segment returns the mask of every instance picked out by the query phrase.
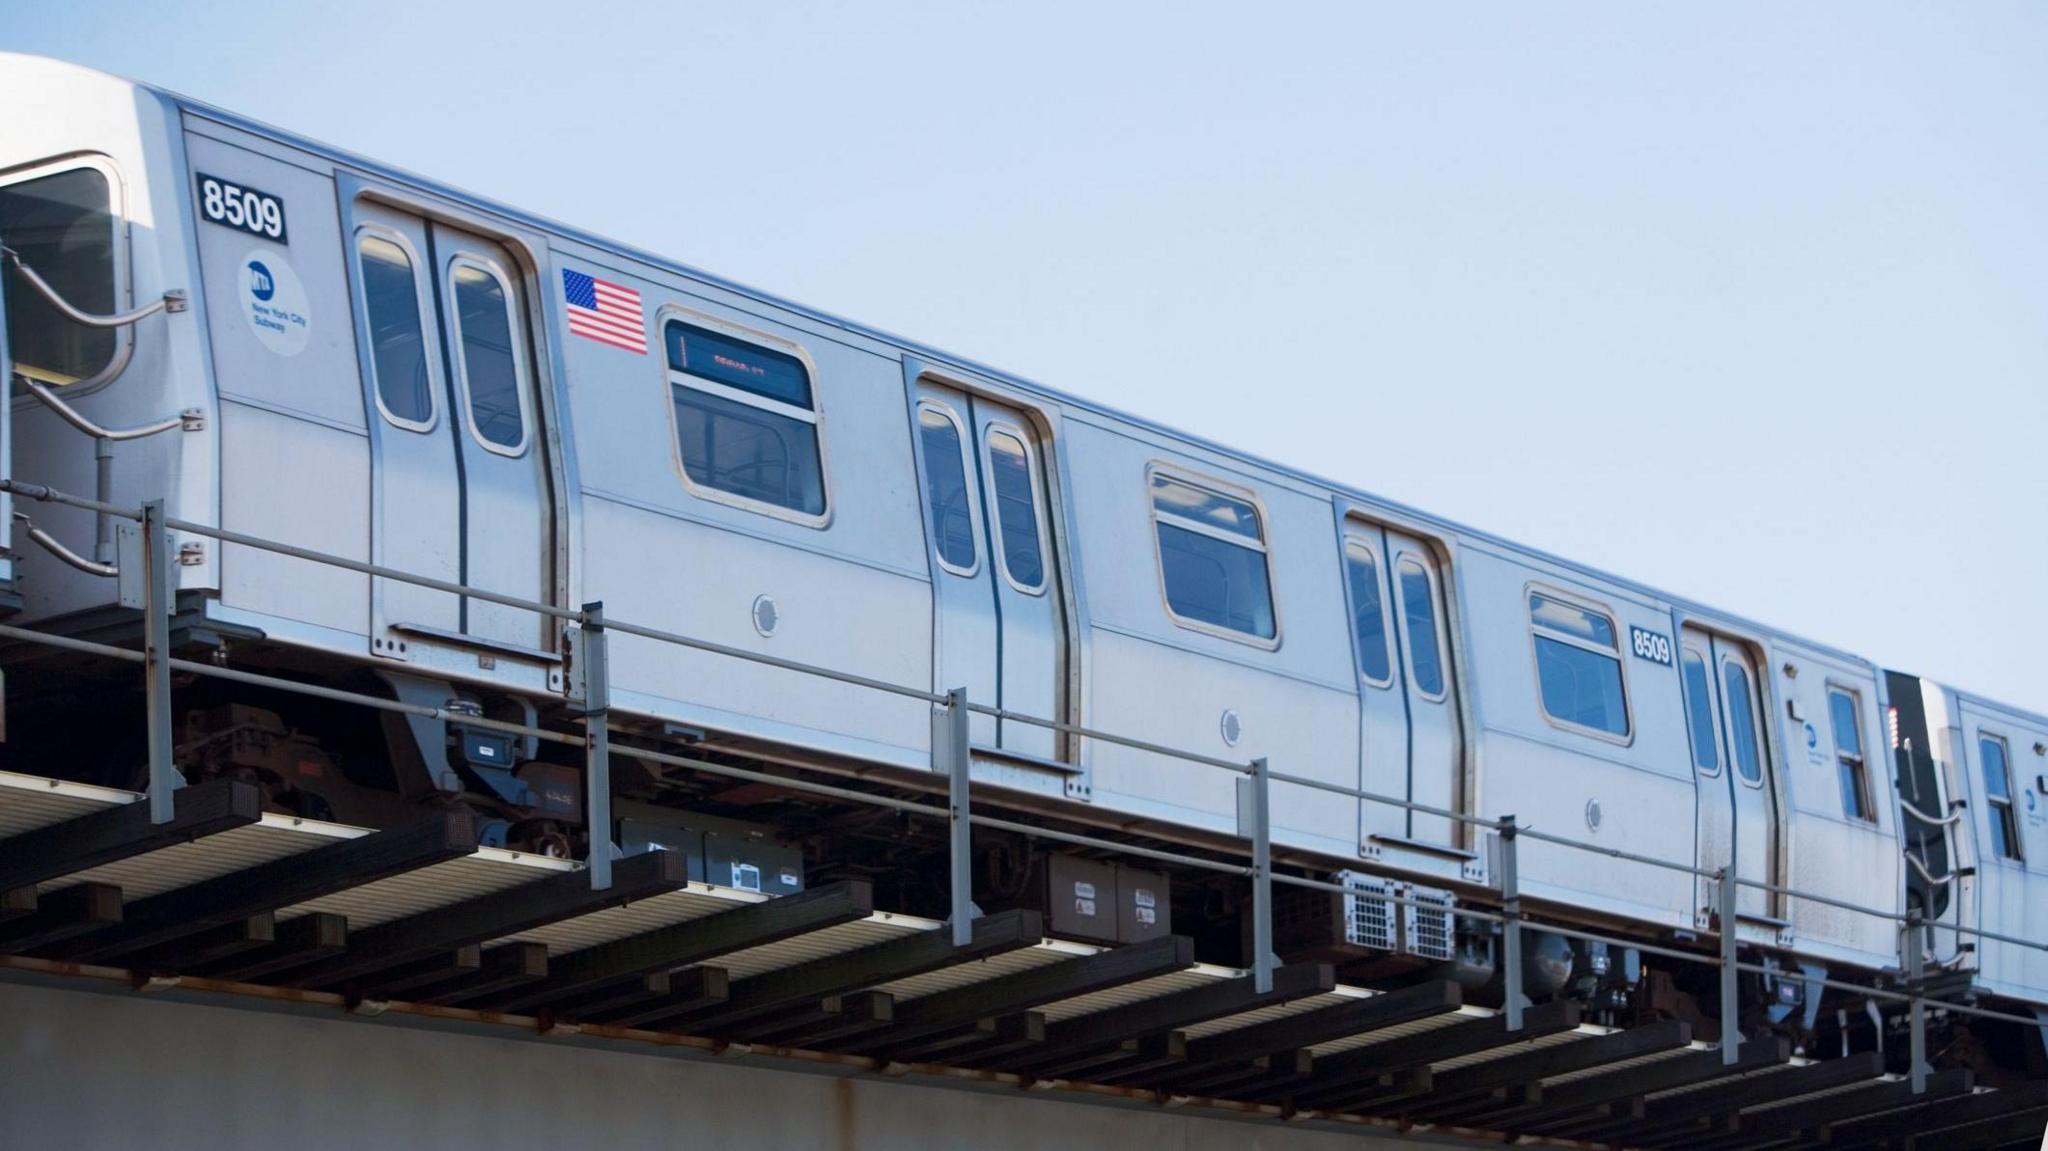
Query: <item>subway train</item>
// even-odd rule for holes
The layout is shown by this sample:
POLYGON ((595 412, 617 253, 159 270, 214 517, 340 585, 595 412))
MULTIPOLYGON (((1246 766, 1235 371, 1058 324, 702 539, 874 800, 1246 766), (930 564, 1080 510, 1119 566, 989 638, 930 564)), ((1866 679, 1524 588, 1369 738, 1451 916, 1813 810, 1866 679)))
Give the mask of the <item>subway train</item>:
MULTIPOLYGON (((1898 1009, 1822 982, 1896 985, 1903 960, 1897 923, 1842 905, 1923 916, 1925 960, 1948 996, 2042 1019, 2041 1029, 1944 1016, 1943 1059, 2039 1077, 2048 1033, 2048 953, 2008 940, 2048 940, 2048 719, 1221 446, 150 87, 47 59, 0 55, 0 232, 10 393, 0 467, 8 477, 130 508, 160 498, 169 517, 567 610, 601 602, 606 617, 698 640, 695 647, 614 631, 609 646, 610 709, 620 725, 619 824, 595 835, 584 819, 580 759, 536 739, 185 676, 178 683, 176 758, 188 778, 233 773, 261 781, 274 809, 380 827, 422 804, 470 804, 506 847, 567 856, 649 842, 690 821, 733 820, 787 851, 783 880, 856 871, 896 885, 905 907, 942 906, 921 831, 632 759, 634 746, 835 775, 849 787, 916 789, 933 779, 933 704, 863 682, 969 693, 973 773, 1001 807, 1139 842, 1204 847, 1237 842, 1238 777, 1170 749, 1364 793, 1272 783, 1272 850, 1304 873, 1496 906, 1499 816, 1589 844, 1520 843, 1519 895, 1556 918, 1663 948, 1711 948, 1718 868, 1742 877, 1736 928, 1743 952, 1778 974, 1744 978, 1745 1018, 1827 1051, 1897 1044, 1898 1009), (135 317, 117 326, 85 326, 71 312, 135 317)), ((175 534, 173 644, 187 657, 533 728, 571 722, 578 628, 560 616, 195 533, 175 534)), ((141 695, 133 670, 11 642, 4 647, 8 769, 135 787, 141 695)), ((16 495, 0 501, 0 573, 13 626, 135 643, 135 613, 122 607, 123 522, 103 512, 16 495)), ((1340 954, 1371 978, 1450 964, 1484 986, 1499 959, 1481 921, 1370 942, 1304 898, 1284 910, 1280 946, 1340 954)), ((1558 938, 1552 993, 1601 997, 1607 1011, 1711 1016, 1712 977, 1558 938)), ((1242 907, 1218 882, 1173 871, 1169 919, 1227 962, 1242 957, 1242 907)), ((990 839, 975 896, 987 905, 1028 899, 1064 861, 1043 841, 990 839)))

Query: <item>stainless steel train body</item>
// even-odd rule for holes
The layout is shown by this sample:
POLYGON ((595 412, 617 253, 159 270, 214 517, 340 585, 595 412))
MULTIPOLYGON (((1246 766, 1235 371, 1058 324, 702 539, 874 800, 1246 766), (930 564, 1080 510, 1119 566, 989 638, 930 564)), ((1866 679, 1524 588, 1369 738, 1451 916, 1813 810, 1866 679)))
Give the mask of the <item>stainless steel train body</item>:
MULTIPOLYGON (((2041 808, 2048 720, 1912 680, 1935 738, 1914 861, 1906 857, 1889 677, 1869 661, 1276 466, 145 87, 50 61, 0 55, 0 195, 70 171, 107 200, 39 250, 47 261, 110 246, 112 283, 80 306, 115 312, 184 289, 190 301, 85 347, 15 351, 18 370, 104 429, 177 421, 163 434, 96 446, 37 393, 12 399, 12 476, 130 504, 161 496, 172 516, 569 607, 598 600, 614 618, 893 683, 968 691, 981 702, 1483 817, 1505 815, 1591 843, 1900 912, 1927 867, 1945 920, 2037 938, 2048 930, 2048 831, 2041 808), (1981 761, 1989 740, 2004 748, 2002 795, 1981 761)), ((562 630, 538 615, 213 540, 181 539, 178 577, 190 611, 220 630, 421 675, 545 698, 565 692, 562 630)), ((928 705, 729 656, 619 635, 613 649, 614 706, 644 716, 911 771, 930 764, 928 705)), ((1233 778, 1222 771, 1013 719, 975 717, 980 776, 1041 800, 1224 835, 1237 828, 1233 778)), ((1281 783, 1274 786, 1274 841, 1332 862, 1475 885, 1489 881, 1486 837, 1445 818, 1281 783)), ((1708 883, 1681 872, 1529 841, 1521 853, 1523 893, 1664 938, 1706 926, 1708 883)), ((1881 920, 1752 888, 1742 894, 1743 936, 1791 961, 1883 971, 1899 965, 1895 927, 1881 920)), ((61 625, 111 606, 117 582, 70 567, 16 529, 8 542, 24 619, 61 625)), ((2048 1004, 2043 956, 1937 933, 1938 957, 1998 996, 2048 1004)), ((36 505, 33 526, 80 555, 108 559, 91 513, 36 505)), ((10 280, 10 314, 40 306, 10 280)))

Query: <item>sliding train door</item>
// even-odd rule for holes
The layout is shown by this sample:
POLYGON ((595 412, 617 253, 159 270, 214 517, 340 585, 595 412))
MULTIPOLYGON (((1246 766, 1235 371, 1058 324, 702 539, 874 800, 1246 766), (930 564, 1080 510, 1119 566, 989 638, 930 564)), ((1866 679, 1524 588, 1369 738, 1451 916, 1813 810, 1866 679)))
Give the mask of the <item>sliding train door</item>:
MULTIPOLYGON (((1697 864, 1706 871, 1733 866, 1738 879, 1781 885, 1775 769, 1763 720, 1769 715, 1756 663, 1746 645, 1687 624, 1681 635, 1681 668, 1699 799, 1697 811, 1697 864)), ((1747 886, 1738 888, 1737 913, 1744 918, 1773 922, 1778 900, 1766 890, 1747 886)), ((1704 910, 1715 906, 1712 880, 1702 877, 1698 884, 1698 906, 1704 910)))
MULTIPOLYGON (((972 700, 1033 717, 1060 719, 1065 709, 1066 620, 1048 501, 1047 445, 1026 413, 1013 406, 924 376, 916 382, 913 420, 934 576, 935 689, 966 687, 972 700)), ((1020 720, 974 715, 969 734, 980 758, 997 765, 997 776, 1013 784, 1064 782, 1069 773, 1057 767, 1061 742, 1055 730, 1020 720)))
MULTIPOLYGON (((373 558, 378 564, 540 602, 552 601, 554 537, 553 511, 524 275, 506 246, 488 237, 375 203, 357 200, 352 209, 352 244, 366 388, 377 417, 373 474, 373 558)), ((372 580, 372 651, 404 659, 420 644, 530 657, 544 655, 553 646, 542 616, 533 612, 381 578, 372 580)))
MULTIPOLYGON (((1409 739, 1406 799, 1449 811, 1459 809, 1462 737, 1441 568, 1433 550, 1422 539, 1388 528, 1385 534, 1405 675, 1409 739)), ((1408 839, 1445 848, 1455 846, 1457 829, 1447 817, 1407 811, 1408 839)))
MULTIPOLYGON (((1361 777, 1366 792, 1456 811, 1461 801, 1462 733, 1451 656, 1442 568, 1435 552, 1421 537, 1354 519, 1346 523, 1344 544, 1347 587, 1360 683, 1361 715, 1361 777)), ((1361 844, 1378 840, 1431 848, 1456 849, 1458 830, 1449 818, 1367 800, 1361 807, 1361 844)))

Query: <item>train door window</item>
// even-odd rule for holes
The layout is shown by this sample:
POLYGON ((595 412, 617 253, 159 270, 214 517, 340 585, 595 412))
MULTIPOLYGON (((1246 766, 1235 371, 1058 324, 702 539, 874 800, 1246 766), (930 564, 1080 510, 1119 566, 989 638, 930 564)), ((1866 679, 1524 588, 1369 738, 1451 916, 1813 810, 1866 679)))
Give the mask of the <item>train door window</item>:
POLYGON ((425 334, 432 325, 412 254, 395 234, 366 228, 358 232, 357 253, 366 323, 370 335, 372 372, 378 405, 387 422, 417 431, 428 431, 435 422, 435 394, 439 390, 436 354, 431 356, 425 334))
POLYGON ((493 263, 467 256, 452 259, 449 266, 450 293, 455 305, 456 347, 455 371, 461 386, 472 435, 487 449, 506 456, 523 455, 527 442, 525 362, 517 318, 513 315, 514 295, 503 273, 493 263))
POLYGON ((1376 557, 1369 548, 1351 542, 1345 550, 1347 576, 1350 588, 1359 675, 1372 686, 1385 687, 1391 685, 1391 657, 1388 642, 1388 630, 1380 572, 1376 557))
POLYGON ((1005 576, 1018 591, 1037 595, 1045 589, 1041 518, 1033 478, 1034 467, 1031 451, 1018 432, 999 425, 989 427, 986 442, 997 524, 996 541, 1005 576))
MULTIPOLYGON (((23 176, 0 177, 0 238, 58 295, 83 311, 104 315, 117 310, 118 221, 113 201, 114 186, 107 170, 71 161, 74 166, 55 171, 40 169, 23 176)), ((123 337, 120 330, 81 325, 65 317, 24 279, 21 268, 7 262, 7 341, 15 371, 25 378, 55 387, 94 379, 112 367, 123 337)))
POLYGON ((1251 502, 1155 472, 1150 481, 1158 556, 1169 614, 1181 625, 1243 639, 1272 642, 1277 635, 1265 541, 1258 511, 1251 502))
POLYGON ((1710 677, 1702 654, 1687 647, 1683 654, 1683 688, 1687 710, 1694 766, 1703 774, 1719 775, 1719 767, 1710 677))
POLYGON ((1755 696, 1749 671, 1734 659, 1725 659, 1722 664, 1723 692, 1732 757, 1739 775, 1745 783, 1760 786, 1762 781, 1762 764, 1755 704, 1755 696))
POLYGON ((1530 593, 1529 603, 1542 707, 1547 717, 1557 724, 1606 738, 1627 739, 1631 730, 1616 629, 1611 617, 1540 593, 1530 593))
POLYGON ((1427 568, 1413 556, 1402 556, 1396 567, 1405 632, 1411 682, 1421 696, 1440 700, 1445 695, 1444 666, 1434 583, 1427 568))
POLYGON ((2017 861, 2023 858, 2011 791, 2007 743, 2002 737, 1980 734, 1979 741, 1980 768, 1985 786, 1993 851, 2000 858, 2017 861))
POLYGON ((950 409, 931 403, 921 403, 918 409, 920 442, 929 506, 932 545, 941 567, 954 574, 971 577, 978 569, 978 532, 974 507, 965 472, 963 438, 958 418, 950 409))
POLYGON ((1860 709, 1857 697, 1845 689, 1829 687, 1829 709, 1844 811, 1850 819, 1874 822, 1876 817, 1870 794, 1860 724, 1860 709))
POLYGON ((812 526, 823 526, 826 509, 826 488, 811 370, 799 355, 776 350, 697 325, 671 320, 664 329, 680 454, 686 478, 698 493, 773 514, 788 513, 812 526))

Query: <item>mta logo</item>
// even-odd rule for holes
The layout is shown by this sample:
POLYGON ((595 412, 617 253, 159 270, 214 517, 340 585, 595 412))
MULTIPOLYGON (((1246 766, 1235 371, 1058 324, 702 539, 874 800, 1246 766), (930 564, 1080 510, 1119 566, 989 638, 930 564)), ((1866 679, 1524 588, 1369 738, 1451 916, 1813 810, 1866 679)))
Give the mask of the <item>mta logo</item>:
POLYGON ((258 301, 267 301, 275 295, 275 284, 269 269, 260 261, 252 260, 248 266, 251 276, 250 292, 258 301))

